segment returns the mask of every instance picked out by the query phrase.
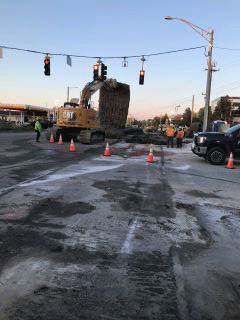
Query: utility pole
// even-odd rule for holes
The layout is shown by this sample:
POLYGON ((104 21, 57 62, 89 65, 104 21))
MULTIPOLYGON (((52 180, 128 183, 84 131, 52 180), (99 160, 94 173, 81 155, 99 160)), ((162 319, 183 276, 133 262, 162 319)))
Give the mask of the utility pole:
POLYGON ((194 94, 192 97, 192 105, 191 118, 191 124, 193 119, 194 103, 194 94))
POLYGON ((205 102, 204 115, 203 128, 203 132, 206 132, 208 124, 209 102, 210 103, 211 84, 212 76, 212 56, 213 38, 213 30, 211 30, 210 33, 210 38, 208 52, 208 69, 207 78, 206 93, 205 102))
POLYGON ((206 30, 201 28, 196 25, 185 19, 177 18, 179 17, 166 16, 165 19, 168 20, 173 20, 175 19, 180 21, 186 24, 198 33, 206 40, 207 40, 209 44, 208 53, 208 72, 207 76, 206 95, 205 102, 204 115, 203 128, 203 132, 206 132, 208 123, 208 119, 209 107, 210 100, 211 84, 213 67, 212 62, 212 58, 213 38, 213 30, 206 30))

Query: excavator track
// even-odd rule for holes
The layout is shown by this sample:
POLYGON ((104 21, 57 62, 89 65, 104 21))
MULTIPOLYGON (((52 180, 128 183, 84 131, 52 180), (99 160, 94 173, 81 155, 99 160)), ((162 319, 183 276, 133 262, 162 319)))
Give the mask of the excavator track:
POLYGON ((99 130, 94 130, 94 129, 92 130, 81 130, 81 131, 77 139, 80 142, 84 144, 93 144, 100 143, 105 141, 105 134, 103 131, 99 130))

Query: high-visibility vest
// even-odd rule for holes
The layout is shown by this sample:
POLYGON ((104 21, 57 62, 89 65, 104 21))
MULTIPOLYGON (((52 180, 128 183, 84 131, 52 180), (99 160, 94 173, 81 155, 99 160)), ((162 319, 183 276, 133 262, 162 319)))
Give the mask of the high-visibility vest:
POLYGON ((42 127, 39 121, 37 120, 35 124, 35 130, 39 131, 40 133, 42 131, 42 127))
POLYGON ((175 130, 173 128, 169 127, 166 131, 167 136, 169 137, 173 137, 174 135, 175 130))
POLYGON ((185 131, 181 130, 179 131, 178 132, 176 138, 183 138, 184 136, 184 132, 185 131))

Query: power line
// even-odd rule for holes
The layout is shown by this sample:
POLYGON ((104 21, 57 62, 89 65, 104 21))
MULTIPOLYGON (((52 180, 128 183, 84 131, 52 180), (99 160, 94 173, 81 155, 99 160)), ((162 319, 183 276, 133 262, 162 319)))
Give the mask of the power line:
POLYGON ((27 49, 24 49, 16 47, 2 46, 0 44, 0 48, 2 48, 12 50, 22 51, 31 53, 47 55, 56 56, 60 56, 81 58, 96 59, 100 58, 105 59, 112 59, 137 58, 145 56, 151 57, 149 56, 154 56, 166 54, 181 52, 185 51, 194 50, 202 48, 206 48, 205 46, 201 46, 188 48, 175 50, 161 52, 148 54, 140 55, 119 56, 98 56, 78 55, 72 54, 58 53, 54 53, 39 51, 27 49))
POLYGON ((220 94, 220 93, 229 91, 234 90, 240 88, 240 82, 239 85, 235 86, 236 87, 226 88, 220 91, 218 91, 214 94, 217 95, 215 94, 220 94))
POLYGON ((222 47, 218 47, 214 46, 215 49, 227 50, 234 51, 240 51, 240 49, 236 48, 232 48, 222 47))

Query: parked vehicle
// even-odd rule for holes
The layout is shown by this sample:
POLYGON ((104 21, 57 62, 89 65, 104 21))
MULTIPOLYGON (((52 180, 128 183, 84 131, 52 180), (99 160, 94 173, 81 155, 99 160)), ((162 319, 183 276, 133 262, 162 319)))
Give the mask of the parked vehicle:
POLYGON ((212 131, 215 132, 222 132, 226 130, 226 129, 230 127, 231 126, 224 121, 220 120, 215 120, 217 121, 213 121, 212 126, 212 131))
POLYGON ((194 135, 194 140, 192 146, 192 152, 198 156, 203 157, 211 163, 211 164, 218 165, 225 163, 226 159, 232 151, 234 158, 240 158, 240 123, 228 129, 223 132, 199 132, 194 135))

